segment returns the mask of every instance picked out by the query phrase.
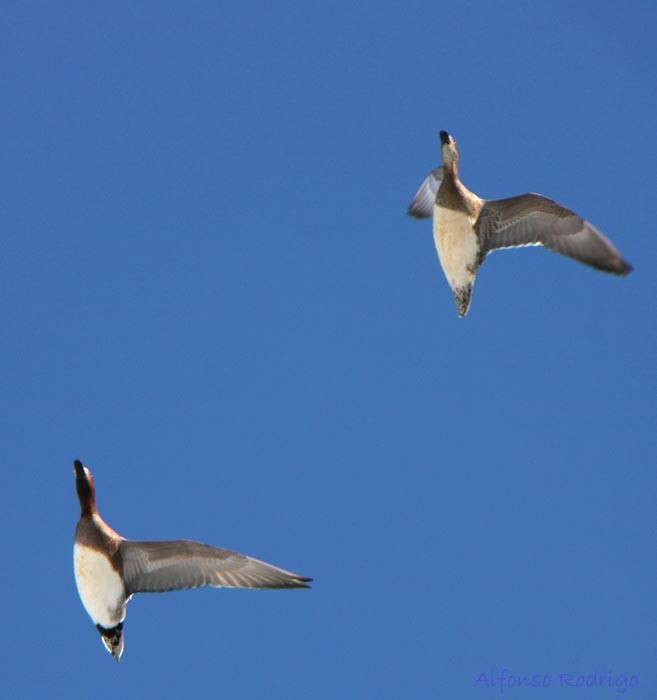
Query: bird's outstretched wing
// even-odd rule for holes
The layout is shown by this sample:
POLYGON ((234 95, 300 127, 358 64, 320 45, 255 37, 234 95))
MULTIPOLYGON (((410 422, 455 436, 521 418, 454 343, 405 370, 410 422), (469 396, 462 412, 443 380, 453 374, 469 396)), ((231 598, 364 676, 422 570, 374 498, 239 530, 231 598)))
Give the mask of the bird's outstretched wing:
POLYGON ((570 257, 599 270, 619 275, 626 275, 633 269, 609 240, 602 235, 594 226, 572 211, 547 198, 537 194, 526 194, 521 196, 506 199, 486 201, 478 219, 477 230, 484 255, 495 249, 534 245, 541 245, 553 251, 570 257))
POLYGON ((141 592, 161 592, 202 587, 273 588, 308 588, 308 583, 312 580, 244 555, 230 551, 187 540, 165 542, 149 542, 123 541, 120 548, 123 559, 123 572, 127 595, 141 592))

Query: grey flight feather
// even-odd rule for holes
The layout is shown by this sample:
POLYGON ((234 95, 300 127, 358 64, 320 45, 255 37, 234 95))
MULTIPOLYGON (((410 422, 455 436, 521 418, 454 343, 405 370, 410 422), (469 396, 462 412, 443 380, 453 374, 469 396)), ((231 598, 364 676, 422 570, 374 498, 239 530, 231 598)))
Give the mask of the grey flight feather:
POLYGON ((125 541, 121 543, 120 550, 123 560, 123 571, 127 595, 142 592, 161 592, 202 587, 273 588, 289 588, 308 587, 307 582, 311 580, 250 557, 230 551, 187 540, 165 542, 147 542, 125 541))
POLYGON ((632 269, 612 243, 591 224, 570 210, 543 196, 536 194, 528 194, 507 199, 487 201, 481 211, 477 224, 477 230, 484 255, 496 249, 532 245, 541 245, 553 251, 570 257, 602 271, 620 275, 627 275, 632 269))
POLYGON ((434 205, 437 193, 443 178, 443 165, 432 171, 423 182, 414 197, 408 209, 407 214, 415 218, 420 219, 431 218, 434 213, 434 205))

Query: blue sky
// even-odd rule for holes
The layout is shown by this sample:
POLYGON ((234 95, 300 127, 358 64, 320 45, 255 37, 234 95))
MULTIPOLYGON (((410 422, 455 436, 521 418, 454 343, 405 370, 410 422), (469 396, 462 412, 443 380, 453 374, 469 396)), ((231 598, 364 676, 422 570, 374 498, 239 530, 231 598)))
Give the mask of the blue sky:
POLYGON ((654 2, 446 3, 404 1, 375 3, 4 3, 2 10, 2 171, 0 317, 3 329, 0 412, 5 542, 3 684, 7 697, 93 697, 402 698, 489 698, 500 693, 477 682, 485 673, 551 677, 551 690, 505 688, 504 697, 615 698, 615 688, 561 688, 560 674, 626 674, 639 680, 626 697, 654 697, 657 692, 654 582, 657 347, 654 221, 657 95, 654 2), (191 538, 250 554, 316 579, 313 591, 201 591, 137 597, 128 607, 124 661, 114 664, 77 597, 72 570, 72 539, 79 512, 71 471, 77 457, 95 473, 101 513, 124 536, 136 539, 191 538), (608 235, 637 270, 619 280, 536 248, 493 254, 480 271, 470 314, 461 321, 435 255, 430 225, 404 216, 416 188, 439 160, 438 129, 453 132, 461 149, 461 178, 476 193, 493 199, 535 190, 575 209, 608 235))

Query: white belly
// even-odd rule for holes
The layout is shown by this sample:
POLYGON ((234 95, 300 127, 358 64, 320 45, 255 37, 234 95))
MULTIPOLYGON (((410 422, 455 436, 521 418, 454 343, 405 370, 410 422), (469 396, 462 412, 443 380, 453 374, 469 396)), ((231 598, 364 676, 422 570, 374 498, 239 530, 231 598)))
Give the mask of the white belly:
POLYGON ((107 558, 94 549, 76 544, 74 548, 74 571, 79 594, 86 610, 94 622, 105 628, 112 628, 125 618, 125 590, 121 577, 111 566, 107 558))
POLYGON ((474 283, 476 266, 479 255, 479 243, 473 227, 475 220, 464 213, 434 205, 434 240, 441 265, 445 275, 452 289, 463 287, 474 283))

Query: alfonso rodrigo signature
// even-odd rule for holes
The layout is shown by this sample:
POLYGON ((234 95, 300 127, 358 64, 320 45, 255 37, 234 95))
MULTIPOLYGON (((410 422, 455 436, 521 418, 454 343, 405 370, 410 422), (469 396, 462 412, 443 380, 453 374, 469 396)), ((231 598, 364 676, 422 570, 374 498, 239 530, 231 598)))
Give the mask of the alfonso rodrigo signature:
POLYGON ((558 673, 542 673, 526 674, 512 673, 509 668, 504 668, 499 672, 482 672, 476 678, 473 685, 477 688, 497 691, 501 693, 518 689, 534 689, 538 690, 548 688, 569 688, 575 691, 583 688, 605 690, 612 690, 621 694, 638 687, 639 683, 638 676, 626 673, 599 672, 581 673, 568 672, 558 673))

